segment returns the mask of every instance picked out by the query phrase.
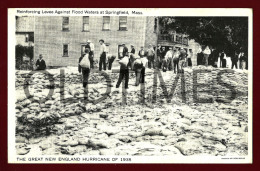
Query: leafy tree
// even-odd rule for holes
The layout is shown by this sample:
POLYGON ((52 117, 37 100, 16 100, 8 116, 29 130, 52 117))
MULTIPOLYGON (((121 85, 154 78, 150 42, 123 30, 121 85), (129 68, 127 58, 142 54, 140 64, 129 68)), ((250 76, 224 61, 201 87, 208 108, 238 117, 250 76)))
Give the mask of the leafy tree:
POLYGON ((248 17, 161 17, 159 21, 164 31, 174 30, 178 33, 181 33, 189 35, 189 38, 194 40, 200 44, 205 46, 209 46, 220 51, 224 50, 228 55, 232 54, 236 51, 238 52, 243 51, 247 52, 248 46, 248 17))

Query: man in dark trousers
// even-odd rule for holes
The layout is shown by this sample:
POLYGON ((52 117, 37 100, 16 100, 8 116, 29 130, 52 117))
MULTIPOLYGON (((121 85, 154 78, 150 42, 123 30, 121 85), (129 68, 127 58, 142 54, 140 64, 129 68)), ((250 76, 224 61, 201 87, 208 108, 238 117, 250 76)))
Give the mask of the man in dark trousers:
POLYGON ((157 58, 157 65, 158 69, 161 69, 162 63, 162 49, 160 44, 159 44, 156 50, 157 58))
POLYGON ((82 55, 79 59, 78 70, 79 73, 82 73, 82 79, 84 91, 84 94, 86 94, 86 96, 84 96, 84 100, 88 100, 88 81, 90 72, 90 68, 85 68, 80 66, 80 62, 81 62, 83 58, 88 58, 90 64, 90 58, 89 54, 90 50, 89 48, 86 48, 85 51, 84 55, 83 53, 82 55))
POLYGON ((79 73, 82 73, 83 86, 85 89, 88 83, 88 79, 90 71, 90 68, 85 68, 80 66, 80 63, 83 58, 84 57, 88 57, 89 59, 89 55, 90 49, 86 48, 85 51, 84 55, 83 53, 82 55, 79 59, 78 69, 79 73))
POLYGON ((88 47, 90 51, 89 52, 89 57, 90 61, 91 69, 94 69, 94 44, 92 44, 90 40, 88 40, 86 46, 87 49, 88 47))
POLYGON ((133 68, 135 72, 136 77, 136 81, 135 86, 138 86, 139 84, 142 80, 141 76, 141 72, 143 68, 143 66, 141 58, 138 56, 137 56, 134 62, 133 67, 133 68))
POLYGON ((116 88, 120 88, 119 87, 123 79, 125 78, 125 89, 128 89, 129 73, 130 64, 129 59, 128 53, 126 53, 126 57, 125 55, 121 60, 124 58, 127 58, 127 62, 128 61, 126 65, 122 64, 120 64, 120 71, 119 78, 116 85, 116 88))
POLYGON ((148 61, 148 68, 150 68, 151 70, 151 68, 155 69, 154 62, 155 52, 152 45, 150 43, 146 52, 148 61))
POLYGON ((44 60, 41 58, 43 58, 41 53, 39 56, 39 58, 36 62, 36 70, 45 70, 46 68, 46 64, 44 60))
POLYGON ((99 71, 103 70, 102 69, 102 65, 103 65, 103 69, 106 70, 106 44, 105 46, 104 41, 102 38, 100 41, 99 39, 100 47, 100 54, 99 67, 99 71))
POLYGON ((231 56, 232 68, 231 66, 232 70, 235 65, 236 69, 238 69, 238 64, 237 66, 238 60, 238 55, 240 55, 236 52, 233 52, 235 53, 231 56))
POLYGON ((112 69, 112 65, 116 57, 116 56, 111 54, 107 54, 108 58, 108 70, 111 70, 112 69))
POLYGON ((224 59, 225 55, 224 51, 223 51, 220 56, 220 67, 225 68, 226 68, 226 59, 224 59))
POLYGON ((130 64, 132 71, 133 69, 133 65, 135 58, 135 50, 134 45, 131 45, 130 59, 130 64))

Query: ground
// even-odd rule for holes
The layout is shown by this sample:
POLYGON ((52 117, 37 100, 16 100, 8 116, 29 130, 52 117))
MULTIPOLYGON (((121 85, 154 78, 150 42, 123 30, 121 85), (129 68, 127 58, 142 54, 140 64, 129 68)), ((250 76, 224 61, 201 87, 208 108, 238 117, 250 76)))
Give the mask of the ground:
MULTIPOLYGON (((214 101, 213 103, 194 103, 188 93, 184 102, 182 96, 177 86, 176 91, 169 103, 163 96, 163 89, 158 86, 162 83, 158 83, 156 102, 152 103, 154 99, 151 95, 153 91, 154 77, 152 70, 147 70, 145 93, 145 101, 140 100, 140 87, 134 86, 135 81, 135 77, 131 77, 128 90, 116 89, 115 86, 116 80, 113 81, 110 94, 107 99, 96 104, 85 104, 86 110, 77 113, 73 112, 77 105, 84 105, 83 101, 78 99, 72 104, 67 103, 54 105, 57 98, 52 99, 53 103, 49 110, 59 111, 60 118, 53 125, 51 134, 39 134, 42 136, 35 136, 27 137, 17 131, 16 138, 16 144, 17 154, 24 155, 108 155, 132 155, 151 156, 180 155, 184 156, 197 155, 220 156, 244 156, 248 154, 248 102, 247 96, 239 96, 228 103, 214 101), (74 109, 70 112, 67 108, 74 109), (127 101, 123 101, 124 97, 127 101)), ((89 90, 92 96, 101 97, 106 92, 107 82, 100 82, 98 83, 89 85, 89 90)), ((171 71, 161 72, 168 92, 170 88, 177 75, 171 71)), ((80 83, 69 85, 70 94, 75 95, 74 91, 84 91, 80 83)), ((21 94, 23 90, 17 88, 17 92, 21 94)), ((181 78, 178 83, 181 84, 181 78)), ((188 82, 185 86, 189 86, 188 82)))

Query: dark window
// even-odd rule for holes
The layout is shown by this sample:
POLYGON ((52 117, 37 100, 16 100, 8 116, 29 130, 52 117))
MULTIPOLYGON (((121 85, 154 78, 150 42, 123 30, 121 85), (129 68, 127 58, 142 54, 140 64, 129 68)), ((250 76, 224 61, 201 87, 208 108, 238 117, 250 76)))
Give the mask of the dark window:
POLYGON ((108 16, 103 16, 103 30, 110 30, 110 17, 108 16))
POLYGON ((33 42, 34 42, 34 35, 35 34, 31 33, 29 35, 28 41, 33 42))
POLYGON ((64 31, 68 31, 69 29, 69 17, 63 17, 62 26, 62 30, 64 31))
POLYGON ((64 57, 68 57, 68 44, 64 44, 63 47, 63 55, 64 57))
POLYGON ((83 31, 89 31, 89 16, 83 16, 83 31))
POLYGON ((119 30, 127 30, 127 16, 120 16, 119 19, 119 30))

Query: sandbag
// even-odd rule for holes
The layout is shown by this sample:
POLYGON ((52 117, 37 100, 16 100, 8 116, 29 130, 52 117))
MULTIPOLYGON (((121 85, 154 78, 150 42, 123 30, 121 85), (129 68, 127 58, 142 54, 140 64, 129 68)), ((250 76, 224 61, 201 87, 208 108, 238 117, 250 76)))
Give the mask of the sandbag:
POLYGON ((83 58, 80 63, 80 66, 84 68, 90 68, 90 63, 89 56, 87 53, 83 58))
POLYGON ((126 67, 127 66, 129 62, 129 58, 127 57, 122 58, 119 62, 119 64, 125 66, 126 67))
POLYGON ((139 59, 141 60, 144 67, 147 67, 148 61, 146 57, 141 58, 139 59))

